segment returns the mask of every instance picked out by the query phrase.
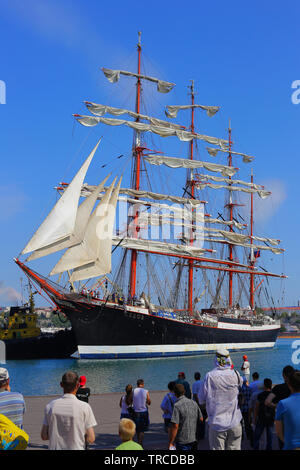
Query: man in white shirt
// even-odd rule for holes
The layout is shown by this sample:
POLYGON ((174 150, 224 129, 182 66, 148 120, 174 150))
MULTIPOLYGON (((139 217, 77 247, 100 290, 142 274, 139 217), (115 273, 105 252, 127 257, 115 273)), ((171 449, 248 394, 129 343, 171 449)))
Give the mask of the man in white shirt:
POLYGON ((206 403, 206 410, 208 415, 209 435, 209 445, 211 450, 241 450, 242 427, 241 425, 242 415, 238 403, 239 388, 243 385, 243 381, 239 373, 233 369, 232 363, 228 351, 224 348, 219 348, 216 353, 215 360, 215 368, 206 374, 203 389, 203 398, 206 403))
POLYGON ((248 360, 247 355, 244 355, 243 358, 243 363, 241 369, 244 376, 247 380, 249 383, 250 375, 250 362, 248 360))
POLYGON ((79 387, 79 379, 76 373, 68 370, 63 376, 60 384, 64 391, 64 395, 60 398, 53 400, 46 406, 45 411, 44 420, 41 432, 41 436, 43 440, 49 440, 49 450, 84 450, 87 444, 92 444, 95 440, 95 436, 93 427, 97 425, 93 412, 89 404, 77 399, 76 394, 79 387))
POLYGON ((134 420, 136 426, 136 430, 138 442, 142 447, 143 444, 144 432, 148 430, 149 422, 148 406, 152 404, 151 403, 149 392, 144 387, 144 380, 140 378, 137 382, 137 386, 133 392, 133 406, 135 415, 134 420))

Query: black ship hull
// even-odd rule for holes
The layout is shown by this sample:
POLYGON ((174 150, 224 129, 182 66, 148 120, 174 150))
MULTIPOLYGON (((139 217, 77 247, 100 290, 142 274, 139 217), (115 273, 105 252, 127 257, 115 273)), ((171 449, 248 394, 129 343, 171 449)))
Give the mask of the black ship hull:
POLYGON ((72 330, 62 330, 52 333, 43 333, 38 336, 30 338, 19 338, 7 340, 4 340, 5 348, 5 360, 34 359, 56 359, 69 358, 77 349, 77 345, 72 330))
POLYGON ((72 300, 72 294, 66 300, 56 300, 59 309, 64 312, 71 322, 78 348, 78 357, 90 359, 101 359, 167 357, 185 356, 203 354, 215 351, 219 345, 225 346, 230 350, 247 350, 273 347, 281 325, 253 325, 248 321, 236 319, 221 319, 212 326, 199 321, 193 323, 176 319, 172 313, 168 312, 170 318, 166 318, 167 312, 152 314, 146 309, 133 306, 123 306, 99 301, 91 302, 72 300))

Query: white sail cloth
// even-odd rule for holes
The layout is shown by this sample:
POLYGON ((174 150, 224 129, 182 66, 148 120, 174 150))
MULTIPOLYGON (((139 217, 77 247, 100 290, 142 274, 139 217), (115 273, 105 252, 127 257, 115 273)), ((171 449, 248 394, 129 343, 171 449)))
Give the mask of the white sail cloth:
POLYGON ((193 104, 195 105, 172 105, 166 106, 166 110, 165 113, 167 117, 172 118, 176 118, 179 110, 182 110, 195 108, 199 108, 206 111, 207 115, 210 117, 214 116, 219 110, 221 108, 218 106, 208 106, 193 104))
POLYGON ((236 173, 237 169, 236 168, 218 164, 214 164, 209 162, 205 162, 196 160, 192 160, 180 158, 158 155, 149 155, 143 158, 149 163, 155 165, 161 165, 163 164, 171 168, 186 168, 191 169, 204 168, 207 170, 214 172, 220 172, 224 176, 232 176, 236 173))
POLYGON ((135 119, 140 119, 149 121, 152 124, 156 126, 160 126, 172 128, 177 129, 182 129, 183 126, 159 119, 145 115, 141 114, 125 109, 117 108, 100 104, 92 103, 94 102, 85 101, 85 104, 89 111, 93 114, 100 117, 106 114, 110 114, 116 116, 120 116, 126 114, 135 119))
POLYGON ((80 196, 82 184, 89 166, 101 140, 99 141, 90 154, 63 194, 49 214, 39 227, 22 252, 24 254, 52 245, 70 236, 73 232, 75 226, 78 204, 80 196))
POLYGON ((119 245, 123 248, 140 250, 145 251, 154 251, 159 253, 168 254, 183 255, 187 256, 198 257, 209 250, 190 245, 191 246, 183 245, 178 245, 173 243, 169 243, 157 241, 141 239, 133 238, 123 238, 119 236, 113 236, 113 245, 119 245))
POLYGON ((109 177, 109 174, 90 194, 82 203, 78 208, 76 218, 75 225, 72 234, 60 241, 56 242, 49 246, 40 249, 33 252, 27 259, 27 261, 39 258, 70 247, 79 244, 83 240, 85 231, 88 223, 89 218, 97 199, 99 194, 103 189, 105 183, 109 177))
POLYGON ((152 82, 157 83, 157 90, 162 93, 167 93, 171 91, 175 85, 174 83, 168 82, 151 77, 126 71, 120 70, 115 70, 104 68, 102 68, 102 70, 107 79, 112 83, 116 83, 119 79, 121 74, 122 75, 129 76, 147 80, 152 82))
POLYGON ((280 242, 280 240, 267 237, 254 236, 236 233, 214 228, 205 227, 206 219, 204 216, 196 216, 195 221, 193 218, 193 213, 178 209, 175 210, 171 208, 169 213, 149 213, 145 211, 138 214, 138 224, 158 225, 165 224, 169 224, 193 229, 194 233, 209 232, 213 232, 212 236, 217 236, 224 237, 226 240, 238 243, 244 243, 251 239, 268 243, 276 247, 280 242))
MULTIPOLYGON (((90 217, 83 239, 81 243, 68 249, 60 259, 51 272, 50 275, 52 275, 82 266, 95 261, 99 257, 100 243, 102 241, 98 235, 98 231, 101 230, 101 224, 108 223, 108 219, 114 218, 114 212, 112 207, 109 207, 112 192, 116 179, 116 177, 113 182, 99 203, 90 217)), ((105 261, 107 253, 104 253, 105 257, 105 261)), ((73 276, 72 281, 75 280, 73 276)), ((110 271, 106 271, 104 274, 110 271)))
MULTIPOLYGON (((242 241, 238 242, 235 238, 230 237, 231 233, 230 232, 226 232, 227 236, 223 236, 227 239, 226 242, 227 243, 229 242, 230 244, 240 246, 247 248, 250 248, 254 250, 268 250, 275 254, 282 254, 285 250, 280 248, 276 248, 267 246, 260 246, 248 243, 246 243, 242 241)), ((225 242, 219 239, 210 239, 210 242, 223 243, 225 242)))
MULTIPOLYGON (((271 192, 266 190, 250 188, 246 188, 238 187, 230 185, 225 185, 215 184, 207 182, 203 183, 201 182, 197 182, 196 184, 197 188, 201 190, 206 188, 217 189, 226 189, 230 191, 238 191, 248 193, 257 193, 260 197, 260 198, 264 199, 271 195, 271 192)), ((233 179, 232 182, 236 182, 233 179)))
POLYGON ((96 256, 94 260, 88 264, 77 267, 73 270, 70 280, 72 282, 95 277, 103 275, 111 272, 111 254, 113 230, 116 207, 121 182, 121 178, 116 188, 114 189, 109 201, 105 214, 101 221, 97 226, 97 239, 93 240, 96 246, 95 253, 96 256))
MULTIPOLYGON (((233 151, 230 151, 230 154, 239 155, 243 157, 243 162, 246 163, 252 162, 254 158, 253 156, 246 155, 246 154, 233 151)), ((218 151, 222 151, 228 153, 229 151, 227 150, 220 149, 216 148, 211 148, 207 147, 207 150, 210 155, 215 157, 217 155, 218 151)))
MULTIPOLYGON (((133 197, 146 198, 157 200, 168 200, 175 203, 184 204, 189 204, 193 206, 196 206, 200 204, 206 203, 206 201, 202 201, 197 199, 190 199, 181 197, 151 192, 150 191, 136 190, 129 188, 120 188, 120 194, 126 194, 133 197)), ((86 197, 90 192, 94 190, 95 186, 84 184, 82 188, 81 196, 86 197)), ((103 196, 99 195, 99 199, 103 196)), ((138 200, 137 199, 136 203, 140 202, 138 200)), ((140 201, 142 203, 147 201, 140 201)), ((104 190, 106 189, 104 186, 104 190)))
POLYGON ((255 189, 259 190, 263 190, 264 186, 253 183, 235 179, 230 179, 222 177, 215 176, 202 174, 201 175, 197 175, 197 177, 201 178, 200 185, 202 182, 202 180, 211 180, 215 182, 224 182, 228 184, 237 184, 249 187, 255 189))
POLYGON ((228 145, 228 141, 218 138, 204 135, 183 130, 177 129, 168 128, 164 126, 155 126, 157 125, 129 121, 118 119, 98 117, 99 116, 88 116, 84 115, 74 114, 75 119, 84 126, 88 127, 92 127, 97 125, 101 123, 108 125, 113 126, 125 125, 139 132, 151 132, 161 136, 162 137, 168 137, 175 136, 181 141, 188 142, 194 139, 202 140, 208 143, 219 146, 225 149, 228 145))

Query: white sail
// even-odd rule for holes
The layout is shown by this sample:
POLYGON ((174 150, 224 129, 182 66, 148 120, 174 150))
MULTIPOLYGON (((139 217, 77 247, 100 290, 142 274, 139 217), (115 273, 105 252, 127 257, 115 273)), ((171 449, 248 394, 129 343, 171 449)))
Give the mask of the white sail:
POLYGON ((181 141, 185 142, 189 142, 194 139, 202 140, 206 142, 211 144, 220 146, 222 148, 227 148, 228 144, 228 141, 220 138, 204 135, 183 130, 179 129, 168 128, 164 126, 158 126, 151 124, 136 122, 128 121, 120 119, 106 118, 95 116, 88 116, 84 115, 74 114, 74 116, 79 123, 87 127, 92 127, 97 125, 101 123, 108 125, 113 126, 125 125, 137 131, 142 132, 151 132, 161 136, 162 137, 168 137, 175 136, 181 141))
POLYGON ((218 189, 225 189, 231 191, 238 191, 248 193, 256 193, 258 194, 260 198, 264 199, 271 195, 271 192, 266 190, 250 188, 243 188, 230 185, 225 185, 215 184, 207 182, 201 183, 203 182, 196 182, 196 187, 201 190, 205 188, 218 189))
POLYGON ((73 232, 76 220, 77 209, 81 191, 81 187, 87 171, 93 157, 97 149, 101 138, 71 182, 66 190, 56 204, 47 217, 42 223, 22 252, 24 254, 40 249, 62 240, 71 235, 73 232))
POLYGON ((98 227, 107 216, 109 202, 116 179, 116 177, 113 182, 91 215, 87 225, 84 237, 81 243, 70 248, 66 251, 52 270, 50 275, 52 275, 72 269, 92 262, 97 258, 99 239, 97 233, 98 227))
POLYGON ((203 179, 203 181, 207 180, 211 180, 215 182, 224 182, 228 184, 235 184, 241 185, 255 189, 260 190, 264 190, 265 188, 264 186, 257 184, 240 180, 234 179, 230 179, 228 178, 215 176, 211 175, 202 174, 196 176, 201 178, 200 184, 201 184, 203 179))
POLYGON ((116 83, 119 79, 120 78, 120 74, 128 76, 137 77, 135 78, 145 79, 152 82, 157 83, 157 90, 162 93, 167 93, 172 90, 175 85, 176 84, 157 79, 156 78, 143 75, 130 72, 121 70, 115 70, 104 68, 102 68, 102 70, 107 79, 112 83, 116 83))
POLYGON ((103 190, 105 182, 106 182, 110 175, 108 175, 90 194, 82 203, 78 208, 77 213, 75 224, 73 232, 69 236, 62 240, 54 243, 53 244, 35 251, 27 258, 27 261, 33 260, 73 246, 79 244, 83 239, 90 215, 100 192, 103 190))
MULTIPOLYGON (((200 204, 206 203, 206 201, 202 201, 197 199, 190 199, 177 196, 170 195, 151 192, 150 191, 136 190, 129 188, 120 188, 120 194, 126 194, 133 197, 146 198, 157 200, 168 200, 174 203, 185 204, 191 204, 192 206, 196 206, 200 204)), ((87 197, 91 191, 93 191, 95 187, 91 185, 84 184, 82 188, 81 196, 87 197)), ((140 201, 142 203, 148 203, 148 201, 140 201)), ((101 199, 102 195, 99 195, 99 199, 101 199)), ((136 201, 137 204, 139 201, 136 201)))
POLYGON ((177 244, 143 239, 121 237, 119 236, 114 236, 112 241, 113 245, 119 245, 123 248, 131 249, 135 249, 149 252, 153 251, 166 254, 170 254, 185 255, 189 256, 198 257, 208 251, 215 251, 201 248, 194 246, 181 245, 177 244))
POLYGON ((211 242, 224 243, 224 242, 229 243, 233 245, 241 246, 246 248, 250 248, 254 250, 268 250, 272 252, 274 254, 280 254, 284 253, 285 250, 281 248, 277 248, 266 246, 260 246, 248 243, 246 243, 243 241, 237 241, 236 238, 231 236, 233 234, 230 232, 225 232, 223 236, 227 239, 224 241, 217 239, 210 239, 211 242))
POLYGON ((78 267, 74 269, 70 279, 72 282, 90 278, 103 275, 111 272, 111 254, 113 230, 116 208, 121 182, 121 177, 119 182, 112 194, 104 217, 98 225, 97 230, 97 247, 95 251, 97 256, 92 263, 78 267))
POLYGON ((172 118, 176 118, 179 110, 184 110, 194 108, 199 108, 205 110, 208 116, 211 117, 213 116, 219 111, 220 107, 218 106, 211 106, 199 105, 195 104, 193 105, 172 105, 166 106, 166 110, 165 113, 167 117, 172 118))
MULTIPOLYGON (((235 155, 239 155, 243 157, 243 162, 246 163, 252 162, 254 158, 253 156, 250 156, 243 153, 237 152, 231 150, 230 153, 235 155)), ((207 150, 210 155, 215 157, 217 155, 218 151, 220 151, 228 153, 230 151, 216 148, 211 148, 207 147, 207 150)))
POLYGON ((125 109, 118 108, 95 103, 87 101, 84 102, 89 111, 93 114, 100 117, 106 114, 111 114, 115 116, 119 116, 125 114, 126 114, 135 119, 141 119, 149 121, 152 124, 156 126, 160 126, 172 128, 177 129, 181 129, 183 126, 159 119, 149 116, 138 113, 125 109))
POLYGON ((232 176, 236 173, 237 169, 233 167, 195 160, 191 160, 187 159, 173 157, 158 155, 149 155, 143 158, 149 163, 155 165, 161 165, 163 164, 171 168, 190 168, 188 169, 204 168, 207 170, 214 172, 220 172, 224 176, 232 176))

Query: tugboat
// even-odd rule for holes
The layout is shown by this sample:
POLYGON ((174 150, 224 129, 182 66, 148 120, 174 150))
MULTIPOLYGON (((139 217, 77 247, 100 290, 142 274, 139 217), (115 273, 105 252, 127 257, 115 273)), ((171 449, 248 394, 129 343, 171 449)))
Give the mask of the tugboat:
POLYGON ((40 336, 41 330, 37 324, 37 317, 36 313, 32 312, 28 306, 15 306, 10 308, 8 319, 6 325, 0 329, 0 340, 5 341, 9 341, 19 339, 25 339, 34 338, 40 336))
POLYGON ((22 306, 14 306, 10 307, 9 315, 4 325, 0 330, 0 341, 3 341, 5 345, 5 359, 10 360, 12 359, 67 358, 77 349, 72 330, 66 328, 52 333, 43 332, 38 325, 38 319, 34 309, 33 293, 30 290, 29 303, 22 306))

